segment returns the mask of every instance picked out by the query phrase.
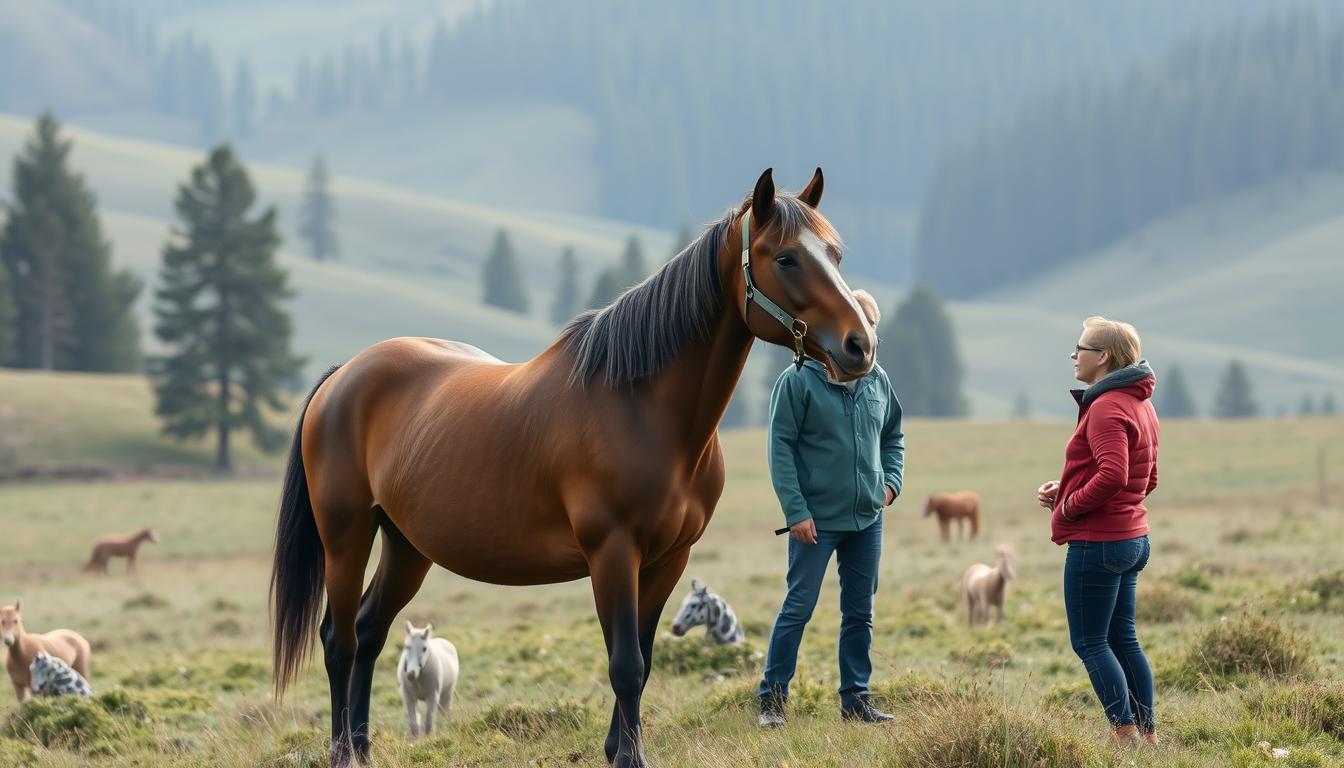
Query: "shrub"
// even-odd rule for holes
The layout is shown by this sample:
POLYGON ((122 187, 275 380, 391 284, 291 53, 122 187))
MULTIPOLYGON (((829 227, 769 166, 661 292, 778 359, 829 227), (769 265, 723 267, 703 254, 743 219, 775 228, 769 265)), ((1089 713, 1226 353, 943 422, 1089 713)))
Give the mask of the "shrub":
POLYGON ((681 675, 698 673, 730 677, 746 673, 758 672, 763 654, 755 649, 749 641, 738 645, 720 645, 705 641, 697 637, 683 638, 665 638, 655 646, 654 659, 655 671, 665 674, 681 675))
POLYGON ((26 741, 50 748, 61 748, 101 754, 116 753, 117 747, 130 741, 129 737, 138 736, 142 725, 148 721, 148 709, 125 690, 114 690, 91 698, 72 696, 30 699, 7 717, 1 736, 26 741))
POLYGON ((945 698, 941 704, 919 709, 917 716, 893 746, 892 764, 917 768, 943 768, 948 765, 963 768, 1079 768, 1099 763, 1084 742, 1058 732, 1049 719, 1027 712, 1004 708, 995 702, 979 696, 965 698, 945 698))
POLYGON ((1187 591, 1167 583, 1159 582, 1140 587, 1136 607, 1136 619, 1142 623, 1163 623, 1181 621, 1195 611, 1196 601, 1187 591))
POLYGON ((1000 639, 996 639, 987 642, 979 643, 969 648, 952 651, 951 658, 971 666, 995 668, 1005 667, 1011 664, 1014 654, 1014 649, 1006 642, 1000 639))
POLYGON ((167 599, 153 593, 148 592, 144 592, 136 596, 128 599, 123 604, 123 608, 128 610, 143 609, 158 609, 170 607, 171 603, 167 599))
POLYGON ((1306 682, 1273 688, 1261 695, 1247 697, 1247 711, 1253 717, 1264 719, 1279 718, 1293 721, 1306 730, 1323 733, 1344 742, 1344 682, 1334 681, 1314 683, 1306 682))
POLYGON ((1179 586, 1202 592, 1212 592, 1212 584, 1206 572, 1197 566, 1188 566, 1168 576, 1170 581, 1179 586))
POLYGON ((1294 631, 1266 617, 1244 613, 1234 618, 1223 620, 1200 635, 1191 647, 1176 672, 1184 687, 1196 687, 1202 679, 1234 680, 1264 676, 1281 678, 1305 676, 1313 671, 1308 641, 1294 631))
POLYGON ((586 704, 570 700, 563 700, 547 705, 529 705, 518 703, 491 706, 479 719, 484 727, 516 739, 534 739, 557 729, 578 729, 586 726, 592 717, 592 713, 586 704))

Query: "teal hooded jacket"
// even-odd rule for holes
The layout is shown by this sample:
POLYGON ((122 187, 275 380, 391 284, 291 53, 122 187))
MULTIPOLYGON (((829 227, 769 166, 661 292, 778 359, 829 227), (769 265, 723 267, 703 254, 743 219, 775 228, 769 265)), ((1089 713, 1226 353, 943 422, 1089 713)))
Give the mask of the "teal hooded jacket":
POLYGON ((768 451, 772 482, 789 527, 812 517, 818 530, 857 531, 867 528, 881 515, 887 485, 897 497, 902 489, 904 449, 900 406, 885 371, 877 365, 857 383, 852 394, 847 386, 829 381, 823 364, 808 359, 800 370, 790 364, 777 379, 770 400, 768 451))

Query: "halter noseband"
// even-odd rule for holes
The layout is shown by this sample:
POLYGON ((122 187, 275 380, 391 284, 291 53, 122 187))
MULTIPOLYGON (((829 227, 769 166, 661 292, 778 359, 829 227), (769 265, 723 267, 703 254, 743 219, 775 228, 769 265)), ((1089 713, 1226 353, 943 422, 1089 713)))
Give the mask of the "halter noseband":
POLYGON ((749 248, 749 232, 751 209, 748 207, 742 220, 742 243, 741 262, 744 280, 745 297, 743 311, 744 322, 748 322, 747 317, 750 304, 753 301, 788 329, 793 336, 795 352, 794 362, 796 369, 801 369, 805 356, 803 350, 803 341, 808 331, 806 322, 789 314, 766 296, 757 288, 751 276, 749 248))

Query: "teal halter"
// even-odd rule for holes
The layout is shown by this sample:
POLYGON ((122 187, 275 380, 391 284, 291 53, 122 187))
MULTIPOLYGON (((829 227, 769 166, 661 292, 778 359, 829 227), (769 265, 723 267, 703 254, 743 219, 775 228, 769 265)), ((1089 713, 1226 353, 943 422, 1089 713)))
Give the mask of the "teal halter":
POLYGON ((806 322, 789 314, 766 296, 757 288, 751 276, 749 248, 749 231, 751 211, 749 206, 742 220, 742 245, 741 260, 745 289, 745 298, 742 318, 747 322, 747 313, 752 300, 789 330, 794 339, 795 355, 794 362, 796 369, 801 369, 804 359, 803 342, 808 330, 806 322))

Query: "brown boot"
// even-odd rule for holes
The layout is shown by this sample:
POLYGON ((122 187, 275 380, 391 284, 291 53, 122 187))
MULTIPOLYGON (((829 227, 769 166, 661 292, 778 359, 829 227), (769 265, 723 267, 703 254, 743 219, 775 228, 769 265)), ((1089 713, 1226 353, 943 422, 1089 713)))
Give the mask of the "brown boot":
POLYGON ((1158 738, 1154 732, 1150 731, 1143 734, 1143 737, 1146 743, 1151 746, 1158 746, 1159 742, 1158 738))
POLYGON ((1116 742, 1124 746, 1140 746, 1143 742, 1136 725, 1131 724, 1115 727, 1113 733, 1116 742))

